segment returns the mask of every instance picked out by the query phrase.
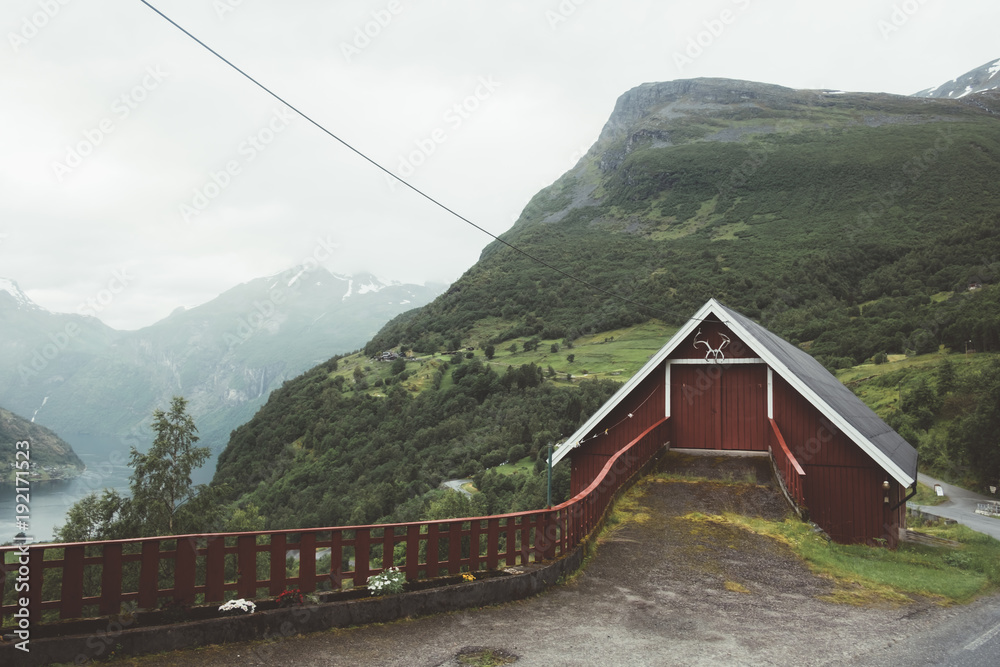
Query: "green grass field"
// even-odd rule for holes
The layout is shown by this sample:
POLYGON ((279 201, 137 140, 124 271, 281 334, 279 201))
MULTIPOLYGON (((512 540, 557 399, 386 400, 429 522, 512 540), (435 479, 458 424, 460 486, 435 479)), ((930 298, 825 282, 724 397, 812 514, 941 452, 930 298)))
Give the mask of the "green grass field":
MULTIPOLYGON (((623 382, 634 374, 670 339, 677 329, 654 320, 635 326, 582 337, 566 348, 561 340, 541 340, 535 350, 524 352, 525 337, 514 339, 495 349, 494 357, 488 360, 480 345, 503 328, 503 321, 486 320, 470 336, 467 346, 474 347, 472 357, 492 366, 501 376, 507 368, 534 363, 545 371, 551 366, 556 375, 552 379, 557 385, 572 386, 567 376, 571 375, 574 381, 584 379, 611 379, 623 382), (510 352, 511 344, 516 346, 516 352, 510 352), (557 345, 558 351, 552 352, 552 345, 557 345), (566 358, 573 354, 572 363, 566 358)), ((377 385, 379 380, 384 382, 392 376, 391 363, 375 362, 360 352, 340 358, 337 370, 331 373, 331 377, 344 376, 345 387, 354 388, 354 373, 359 367, 368 387, 364 392, 374 396, 384 396, 386 387, 377 385)), ((402 384, 408 391, 419 392, 431 386, 435 375, 444 363, 452 364, 451 355, 437 353, 430 355, 416 351, 411 354, 417 359, 408 363, 405 369, 409 376, 402 384)), ((441 389, 447 389, 452 383, 450 372, 442 378, 441 389)))

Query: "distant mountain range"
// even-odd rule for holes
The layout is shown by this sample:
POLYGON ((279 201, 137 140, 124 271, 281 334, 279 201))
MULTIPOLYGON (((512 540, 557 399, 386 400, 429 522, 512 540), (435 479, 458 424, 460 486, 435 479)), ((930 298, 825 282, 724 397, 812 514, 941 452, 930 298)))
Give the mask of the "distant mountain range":
POLYGON ((921 97, 958 99, 973 94, 1000 88, 1000 59, 985 64, 959 77, 935 87, 917 92, 912 96, 921 97))
POLYGON ((202 444, 218 449, 225 443, 231 430, 251 417, 274 387, 336 354, 358 349, 387 321, 405 311, 425 304, 442 291, 443 286, 385 284, 372 275, 340 276, 321 268, 296 267, 283 273, 238 285, 209 302, 191 309, 179 308, 161 321, 137 331, 116 331, 92 316, 49 312, 32 301, 13 280, 0 278, 0 403, 31 420, 52 428, 67 440, 101 438, 113 444, 149 444, 146 430, 154 409, 166 406, 172 395, 184 395, 199 428, 202 444))

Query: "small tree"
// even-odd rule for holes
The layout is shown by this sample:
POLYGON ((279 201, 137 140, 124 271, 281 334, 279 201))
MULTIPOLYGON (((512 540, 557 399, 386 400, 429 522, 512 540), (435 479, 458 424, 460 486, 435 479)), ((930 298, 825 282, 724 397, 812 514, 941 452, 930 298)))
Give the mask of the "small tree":
POLYGON ((181 531, 194 530, 199 526, 220 523, 222 508, 218 500, 218 490, 192 485, 191 472, 206 462, 210 455, 209 447, 194 447, 198 439, 194 421, 186 412, 187 400, 181 397, 173 397, 169 411, 156 410, 153 415, 154 440, 148 452, 142 453, 132 446, 130 461, 133 470, 130 480, 130 497, 123 496, 112 490, 105 489, 101 495, 92 493, 74 504, 67 513, 67 523, 56 530, 56 539, 60 541, 82 541, 172 534, 181 531))
POLYGON ((137 513, 143 527, 143 532, 154 534, 170 534, 174 532, 176 515, 182 506, 196 496, 198 489, 192 486, 191 473, 205 463, 211 454, 209 448, 193 446, 198 441, 197 430, 192 417, 186 413, 187 400, 182 397, 173 397, 169 412, 154 411, 153 429, 156 435, 148 452, 142 454, 132 446, 130 463, 133 469, 130 484, 132 495, 132 510, 137 513))
POLYGON ((487 344, 484 348, 484 353, 485 357, 489 360, 493 359, 495 355, 495 346, 491 344, 487 344))
POLYGON ((568 363, 573 363, 575 359, 575 354, 568 354, 566 358, 568 363))

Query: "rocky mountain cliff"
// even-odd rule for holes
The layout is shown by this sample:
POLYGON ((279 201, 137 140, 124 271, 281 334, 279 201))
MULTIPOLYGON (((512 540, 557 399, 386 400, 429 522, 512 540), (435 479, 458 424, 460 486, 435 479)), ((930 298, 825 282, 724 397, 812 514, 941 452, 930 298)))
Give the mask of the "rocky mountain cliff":
POLYGON ((680 323, 708 297, 716 296, 794 340, 818 340, 817 354, 863 359, 883 348, 899 351, 933 335, 940 341, 944 329, 918 322, 863 334, 865 345, 846 344, 837 327, 816 325, 832 315, 848 319, 852 308, 881 297, 928 300, 932 294, 959 292, 980 276, 994 274, 998 197, 990 181, 1000 170, 1000 104, 994 91, 948 100, 824 90, 797 90, 757 83, 716 78, 645 84, 621 95, 597 142, 572 170, 534 197, 503 239, 598 287, 630 300, 617 300, 544 268, 498 242, 486 247, 479 262, 435 302, 408 317, 390 323, 367 347, 371 350, 412 343, 418 346, 439 337, 476 336, 477 323, 491 317, 509 323, 497 338, 529 332, 547 337, 571 337, 656 317, 680 323), (802 309, 824 315, 818 319, 802 315, 802 309))

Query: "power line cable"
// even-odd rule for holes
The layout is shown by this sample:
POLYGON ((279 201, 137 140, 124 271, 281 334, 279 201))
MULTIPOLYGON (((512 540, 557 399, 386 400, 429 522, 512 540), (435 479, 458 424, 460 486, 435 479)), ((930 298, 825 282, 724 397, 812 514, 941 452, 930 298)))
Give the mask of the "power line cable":
POLYGON ((143 4, 247 79, 333 139, 378 169, 399 182, 420 196, 462 221, 527 258, 563 276, 610 297, 641 308, 654 313, 653 307, 630 299, 593 284, 552 265, 490 232, 402 178, 394 174, 387 168, 331 131, 254 78, 162 12, 146 0, 138 0, 143 4))

